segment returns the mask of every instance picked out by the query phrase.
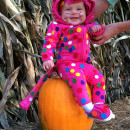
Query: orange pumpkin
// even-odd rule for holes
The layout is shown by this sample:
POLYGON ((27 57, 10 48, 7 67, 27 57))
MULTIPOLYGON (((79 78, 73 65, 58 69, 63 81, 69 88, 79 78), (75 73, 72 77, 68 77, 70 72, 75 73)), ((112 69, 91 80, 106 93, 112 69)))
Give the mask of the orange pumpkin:
MULTIPOLYGON (((51 78, 46 81, 41 88, 39 95, 39 116, 42 129, 43 130, 90 130, 92 126, 93 122, 93 119, 88 118, 85 114, 84 110, 77 104, 75 99, 73 95, 72 89, 67 85, 65 81, 59 78, 51 78)), ((89 85, 88 88, 88 92, 91 99, 91 91, 89 85)))

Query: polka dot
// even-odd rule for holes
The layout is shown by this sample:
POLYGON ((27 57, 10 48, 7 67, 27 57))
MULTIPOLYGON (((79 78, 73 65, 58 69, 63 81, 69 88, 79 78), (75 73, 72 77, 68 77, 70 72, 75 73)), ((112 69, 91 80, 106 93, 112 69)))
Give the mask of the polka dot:
POLYGON ((77 32, 81 32, 82 29, 81 28, 77 28, 77 32))
POLYGON ((77 40, 78 43, 81 43, 82 41, 81 37, 80 39, 79 37, 77 40))
POLYGON ((102 75, 102 73, 100 71, 99 73, 102 75))
POLYGON ((99 96, 100 95, 100 91, 96 91, 96 95, 99 96))
POLYGON ((54 47, 52 51, 54 54, 55 50, 54 47))
POLYGON ((58 31, 59 31, 59 27, 56 27, 55 30, 58 31))
POLYGON ((61 47, 64 47, 64 43, 61 43, 61 47))
POLYGON ((101 86, 104 86, 106 84, 103 82, 101 82, 101 86))
POLYGON ((53 42, 53 39, 49 39, 50 42, 53 42))
POLYGON ((60 73, 60 77, 62 78, 62 73, 60 73))
POLYGON ((89 30, 89 33, 91 33, 91 29, 89 28, 88 32, 89 30))
POLYGON ((69 41, 68 44, 71 45, 72 43, 72 41, 69 41))
POLYGON ((30 95, 32 96, 36 93, 33 92, 31 92, 30 95))
POLYGON ((72 52, 73 51, 72 48, 69 48, 69 52, 72 52))
POLYGON ((106 86, 104 84, 103 88, 105 91, 106 86))
POLYGON ((73 28, 73 26, 70 26, 70 28, 73 28))
POLYGON ((70 38, 70 34, 66 36, 68 37, 66 38, 70 38))
POLYGON ((69 72, 69 68, 68 67, 64 70, 67 72, 69 72))
POLYGON ((81 79, 81 84, 84 85, 86 83, 82 80, 81 79))
POLYGON ((86 38, 88 38, 88 34, 86 34, 86 38))
POLYGON ((76 66, 76 64, 74 63, 72 63, 71 66, 76 66))
POLYGON ((89 44, 89 40, 87 40, 86 42, 87 46, 89 44))
POLYGON ((73 33, 74 32, 72 28, 71 30, 70 28, 69 33, 73 33))
POLYGON ((68 85, 68 80, 66 80, 65 81, 68 85))
POLYGON ((103 78, 100 80, 103 82, 105 82, 105 79, 103 78))
POLYGON ((32 96, 31 98, 29 98, 30 103, 33 99, 32 96))
POLYGON ((88 114, 89 117, 92 118, 92 114, 88 114))
POLYGON ((43 52, 46 52, 48 50, 45 48, 43 48, 43 52))
POLYGON ((99 79, 99 76, 97 75, 95 75, 95 79, 99 79))
POLYGON ((52 30, 52 34, 54 34, 54 32, 56 31, 52 30))
POLYGON ((54 57, 50 56, 50 59, 53 60, 53 58, 54 57))
POLYGON ((47 33, 48 36, 51 36, 51 33, 47 33))
POLYGON ((55 24, 57 24, 57 22, 52 22, 55 24))
POLYGON ((93 69, 93 72, 96 73, 98 71, 95 69, 93 69))
POLYGON ((45 75, 45 78, 48 78, 48 75, 45 75))
POLYGON ((64 37, 64 41, 67 41, 68 40, 67 37, 64 37))
POLYGON ((59 54, 58 57, 59 61, 61 58, 61 56, 59 54))
POLYGON ((70 72, 73 73, 76 71, 73 69, 71 69, 70 72))
POLYGON ((46 54, 42 56, 44 57, 42 58, 47 59, 48 57, 48 55, 46 54))
POLYGON ((62 50, 61 46, 59 49, 60 53, 62 50))
POLYGON ((103 113, 107 113, 107 109, 105 108, 102 109, 103 113))
POLYGON ((106 119, 107 118, 107 114, 103 113, 102 112, 101 117, 102 119, 106 119))
POLYGON ((104 95, 101 95, 101 99, 104 99, 104 95))
POLYGON ((80 66, 80 68, 84 69, 82 68, 86 67, 82 64, 80 66))
POLYGON ((98 82, 97 87, 101 87, 101 83, 99 83, 98 82))
POLYGON ((95 24, 98 24, 97 20, 96 22, 95 20, 95 24))
POLYGON ((88 57, 87 60, 88 63, 90 61, 90 57, 88 57))
POLYGON ((92 111, 92 116, 96 116, 95 117, 97 116, 97 112, 96 111, 92 111))
POLYGON ((46 46, 49 50, 51 47, 51 45, 46 46))
POLYGON ((86 103, 86 99, 84 98, 82 98, 81 101, 82 104, 85 104, 86 103))
POLYGON ((74 74, 78 77, 82 74, 79 73, 74 74))
POLYGON ((73 37, 74 40, 78 38, 77 37, 79 36, 75 35, 73 37))
POLYGON ((75 46, 72 46, 72 50, 75 50, 75 46))
POLYGON ((44 40, 43 44, 44 42, 44 45, 47 41, 48 40, 44 40))
POLYGON ((90 56, 90 53, 88 53, 88 56, 90 56))
POLYGON ((44 83, 46 80, 46 78, 44 78, 43 81, 44 83))
POLYGON ((50 41, 48 41, 47 40, 46 45, 49 45, 50 43, 50 41))
POLYGON ((78 88, 77 90, 79 94, 80 93, 82 92, 82 88, 78 88))
POLYGON ((73 83, 76 83, 77 81, 74 77, 72 80, 73 83))
POLYGON ((76 58, 74 59, 78 58, 78 54, 76 53, 74 53, 73 56, 73 58, 76 58))
POLYGON ((65 50, 68 50, 68 46, 65 46, 65 50))

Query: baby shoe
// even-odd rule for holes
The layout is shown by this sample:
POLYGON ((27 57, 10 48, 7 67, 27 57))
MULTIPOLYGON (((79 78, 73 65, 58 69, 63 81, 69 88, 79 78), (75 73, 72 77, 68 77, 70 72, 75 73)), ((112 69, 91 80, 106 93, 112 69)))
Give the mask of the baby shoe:
POLYGON ((86 115, 91 118, 105 122, 109 121, 110 120, 115 118, 115 116, 109 108, 109 107, 102 103, 103 104, 94 104, 94 106, 91 112, 90 113, 86 112, 86 115))

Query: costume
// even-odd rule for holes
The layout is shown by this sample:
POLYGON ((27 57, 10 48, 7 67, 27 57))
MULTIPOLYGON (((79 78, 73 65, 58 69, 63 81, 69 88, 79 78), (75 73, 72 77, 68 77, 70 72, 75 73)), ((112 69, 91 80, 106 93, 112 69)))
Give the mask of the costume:
MULTIPOLYGON (((36 93, 46 79, 48 77, 51 75, 54 69, 58 68, 58 73, 62 79, 66 81, 72 89, 77 102, 81 107, 85 109, 85 105, 91 103, 91 101, 87 92, 86 86, 88 82, 92 87, 92 102, 94 103, 105 103, 105 81, 103 76, 96 68, 91 65, 90 50, 90 39, 94 36, 98 36, 102 34, 104 30, 102 26, 100 25, 101 26, 101 30, 95 33, 91 33, 91 27, 98 24, 98 22, 96 22, 90 23, 90 22, 94 16, 93 15, 93 11, 95 4, 92 0, 81 0, 85 3, 87 12, 87 16, 85 22, 81 25, 74 26, 70 25, 64 21, 62 19, 58 12, 58 11, 60 0, 54 0, 52 4, 52 14, 54 17, 56 21, 51 22, 51 23, 48 28, 47 35, 44 41, 42 53, 41 52, 43 62, 49 60, 53 60, 55 49, 57 49, 57 59, 58 59, 55 67, 47 72, 39 81, 24 101, 21 102, 20 105, 23 109, 27 110, 30 104, 36 93)), ((104 115, 100 118, 104 119, 108 116, 104 115)), ((105 106, 101 105, 103 106, 101 109, 105 106)), ((95 110, 98 108, 94 108, 95 110)), ((110 116, 110 111, 109 114, 110 116)))

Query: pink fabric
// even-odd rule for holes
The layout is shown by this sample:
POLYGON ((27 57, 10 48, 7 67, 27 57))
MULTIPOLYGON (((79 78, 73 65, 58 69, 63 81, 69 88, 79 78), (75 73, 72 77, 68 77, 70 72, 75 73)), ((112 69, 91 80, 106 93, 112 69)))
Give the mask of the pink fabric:
MULTIPOLYGON (((97 36, 102 34, 104 30, 102 26, 100 27, 102 27, 101 31, 100 31, 96 33, 91 33, 91 27, 99 23, 95 22, 88 24, 91 20, 93 17, 94 2, 91 0, 83 0, 85 4, 88 8, 88 14, 85 23, 82 25, 75 26, 71 26, 64 22, 61 17, 58 13, 58 5, 60 0, 53 0, 52 7, 52 9, 53 15, 56 21, 54 21, 49 25, 46 38, 43 45, 43 49, 41 54, 42 56, 42 61, 51 60, 53 60, 55 49, 57 49, 57 57, 58 61, 56 67, 55 65, 54 70, 58 65, 59 70, 58 71, 60 75, 63 79, 68 81, 69 85, 73 88, 74 95, 77 99, 78 104, 81 106, 90 102, 86 88, 86 83, 89 83, 94 86, 93 91, 93 102, 105 102, 105 89, 104 91, 105 82, 103 76, 98 71, 98 70, 93 67, 90 63, 91 63, 90 52, 90 40, 93 36, 97 36), (71 73, 70 69, 74 69, 74 64, 76 64, 75 71, 74 73, 71 73), (83 94, 79 93, 80 89, 79 88, 81 86, 83 94), (76 78, 76 83, 72 83, 75 82, 75 81, 76 78), (84 80, 84 76, 86 77, 84 80), (68 68, 67 66, 68 63, 68 68)), ((29 106, 30 106, 31 102, 40 88, 47 78, 48 77, 52 74, 53 70, 53 69, 51 69, 41 78, 37 84, 25 99, 20 103, 20 107, 21 107, 26 110, 28 110, 29 106)))

